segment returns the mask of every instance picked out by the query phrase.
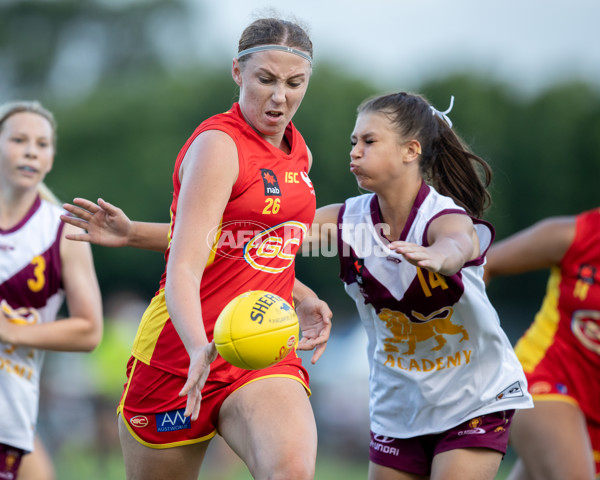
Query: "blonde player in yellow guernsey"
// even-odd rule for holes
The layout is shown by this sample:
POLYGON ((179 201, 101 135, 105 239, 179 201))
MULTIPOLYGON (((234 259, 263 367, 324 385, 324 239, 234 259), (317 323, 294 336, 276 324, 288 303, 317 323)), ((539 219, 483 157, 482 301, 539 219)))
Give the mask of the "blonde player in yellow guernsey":
POLYGON ((510 438, 519 458, 509 478, 513 480, 535 480, 592 479, 600 475, 600 207, 576 215, 548 218, 493 245, 489 252, 485 273, 488 280, 501 275, 513 275, 529 271, 549 268, 550 272, 545 299, 533 323, 516 345, 515 350, 524 368, 535 404, 535 409, 516 413, 510 438))
POLYGON ((42 467, 40 461, 46 458, 44 451, 22 457, 33 450, 38 412, 40 377, 46 350, 65 351, 91 351, 99 344, 102 334, 102 308, 99 288, 89 245, 75 243, 64 239, 65 233, 77 233, 80 229, 61 223, 60 216, 65 212, 42 182, 53 166, 55 150, 55 124, 53 115, 37 102, 18 102, 0 104, 0 479, 16 478, 23 457, 23 478, 53 478, 52 465, 45 461, 42 467), (57 321, 57 313, 66 297, 68 316, 57 321))
MULTIPOLYGON (((310 479, 314 477, 318 435, 309 399, 309 377, 294 349, 279 363, 262 370, 246 370, 232 366, 216 355, 212 329, 220 312, 235 297, 248 290, 265 290, 278 295, 308 314, 299 314, 302 337, 299 348, 316 348, 313 362, 321 355, 329 335, 331 311, 305 287, 295 285, 295 256, 315 213, 315 193, 308 175, 313 160, 303 138, 291 121, 305 94, 312 71, 312 43, 304 30, 295 23, 268 18, 255 21, 243 32, 232 68, 232 77, 240 89, 239 100, 226 112, 208 119, 199 126, 178 154, 173 175, 174 188, 165 270, 157 292, 142 318, 127 371, 128 378, 118 410, 120 435, 128 479, 160 480, 169 478, 196 480, 210 439, 219 433, 246 464, 254 478, 310 479)), ((139 240, 159 232, 157 249, 164 251, 165 233, 160 225, 145 225, 146 230, 130 233, 139 240)), ((99 205, 77 202, 92 215, 108 205, 100 201, 99 205)), ((74 209, 82 223, 66 218, 67 222, 83 225, 88 216, 83 210, 74 209)), ((88 235, 69 238, 93 241, 88 235)))

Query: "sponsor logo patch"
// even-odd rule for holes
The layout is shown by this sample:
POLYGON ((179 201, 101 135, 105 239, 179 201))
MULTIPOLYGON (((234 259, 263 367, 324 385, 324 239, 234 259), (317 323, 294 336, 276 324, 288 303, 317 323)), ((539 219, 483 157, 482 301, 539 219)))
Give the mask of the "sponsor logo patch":
POLYGON ((175 410, 162 413, 156 414, 156 426, 158 432, 166 432, 184 429, 191 429, 191 417, 184 417, 185 408, 181 409, 175 410))
POLYGON ((129 422, 133 427, 140 428, 146 427, 149 423, 148 418, 142 415, 138 415, 133 417, 129 420, 129 422))
POLYGON ((385 444, 390 443, 391 443, 395 440, 393 439, 395 438, 382 435, 378 435, 376 433, 373 437, 373 439, 377 442, 385 444))
POLYGON ((552 391, 552 387, 550 383, 543 381, 539 381, 541 382, 536 382, 531 385, 529 389, 530 393, 533 395, 544 394, 549 393, 552 391))
POLYGON ((482 422, 482 417, 477 417, 470 420, 468 425, 469 429, 458 432, 458 436, 478 434, 485 434, 487 430, 481 428, 482 422))
POLYGON ((495 396, 497 400, 501 400, 509 398, 520 397, 524 396, 524 394, 519 381, 517 381, 506 388, 495 396))
POLYGON ((264 196, 281 196, 281 190, 280 190, 277 178, 273 171, 269 169, 260 169, 264 187, 264 196))

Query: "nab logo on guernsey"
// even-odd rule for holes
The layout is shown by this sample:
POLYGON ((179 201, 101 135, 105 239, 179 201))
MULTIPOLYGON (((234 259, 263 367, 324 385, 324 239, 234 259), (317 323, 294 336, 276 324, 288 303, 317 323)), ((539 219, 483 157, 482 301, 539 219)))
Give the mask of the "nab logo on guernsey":
POLYGON ((162 413, 156 415, 156 426, 158 432, 165 432, 191 428, 191 418, 183 416, 185 409, 184 408, 162 413))
POLYGON ((268 169, 260 169, 264 187, 264 196, 281 196, 281 190, 280 190, 277 178, 273 171, 268 169))

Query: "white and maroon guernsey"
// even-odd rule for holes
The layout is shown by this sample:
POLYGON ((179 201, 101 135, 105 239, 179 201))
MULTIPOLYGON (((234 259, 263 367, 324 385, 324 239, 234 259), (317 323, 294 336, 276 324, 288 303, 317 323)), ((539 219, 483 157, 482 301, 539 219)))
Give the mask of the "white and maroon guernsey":
MULTIPOLYGON (((501 326, 496 312, 487 297, 482 277, 485 255, 494 235, 492 226, 481 220, 473 219, 480 243, 480 256, 464 265, 457 274, 447 277, 411 265, 401 256, 388 249, 376 194, 366 194, 347 200, 340 210, 338 244, 342 278, 347 292, 355 301, 368 337, 368 358, 370 366, 370 408, 371 428, 374 433, 397 438, 405 438, 441 432, 480 415, 498 411, 532 407, 524 373, 501 326)), ((452 199, 441 195, 430 186, 423 183, 400 239, 427 246, 427 230, 432 220, 442 215, 452 213, 467 214, 452 199)))
MULTIPOLYGON (((24 325, 44 323, 54 321, 64 298, 61 279, 60 238, 63 227, 60 217, 64 210, 38 197, 25 217, 14 227, 9 230, 0 230, 0 300, 3 313, 10 321, 24 325)), ((0 341, 0 442, 29 451, 33 450, 33 442, 38 412, 40 373, 44 357, 44 350, 17 347, 0 341)))

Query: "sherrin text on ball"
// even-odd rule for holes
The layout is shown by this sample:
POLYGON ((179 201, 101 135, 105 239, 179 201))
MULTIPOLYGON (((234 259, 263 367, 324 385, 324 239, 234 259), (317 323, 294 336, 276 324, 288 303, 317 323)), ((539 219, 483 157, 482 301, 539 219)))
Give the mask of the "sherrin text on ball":
POLYGON ((299 330, 298 319, 292 306, 282 298, 275 294, 261 290, 256 290, 243 293, 231 300, 222 311, 217 320, 214 329, 214 341, 218 352, 226 361, 235 366, 245 369, 253 370, 265 368, 276 363, 285 357, 298 344, 299 330))

